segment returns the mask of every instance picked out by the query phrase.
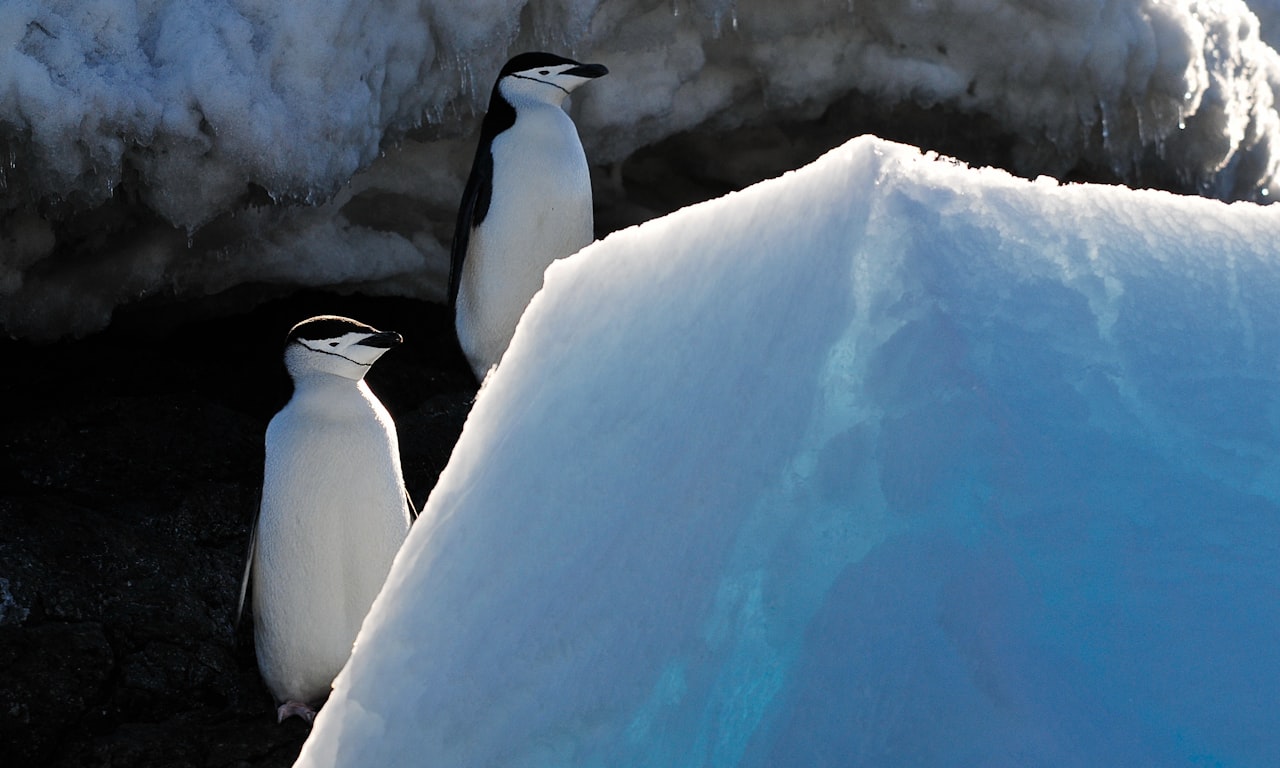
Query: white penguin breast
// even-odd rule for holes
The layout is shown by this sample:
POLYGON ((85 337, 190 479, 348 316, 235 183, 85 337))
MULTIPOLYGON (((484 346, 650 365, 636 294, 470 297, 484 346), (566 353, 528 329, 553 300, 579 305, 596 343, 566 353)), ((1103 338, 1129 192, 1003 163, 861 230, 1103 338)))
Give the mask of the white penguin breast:
POLYGON ((488 212, 480 226, 471 233, 460 292, 459 334, 469 357, 483 359, 482 368, 495 364, 509 343, 516 324, 532 296, 541 288, 545 270, 555 260, 573 254, 593 240, 592 194, 586 158, 574 124, 559 106, 541 105, 521 107, 514 125, 496 137, 491 148, 493 159, 492 192, 488 212))
POLYGON ((260 666, 269 687, 279 699, 313 700, 324 693, 346 659, 361 624, 409 528, 397 442, 390 416, 362 383, 343 387, 350 392, 298 393, 268 427, 262 503, 254 567, 255 636, 260 666))
POLYGON ((514 125, 495 139, 492 148, 494 167, 490 209, 476 236, 484 258, 507 273, 503 284, 510 284, 512 276, 534 286, 528 297, 541 285, 542 274, 552 261, 577 251, 592 241, 592 197, 587 162, 575 128, 568 116, 558 107, 545 107, 520 114, 514 125))

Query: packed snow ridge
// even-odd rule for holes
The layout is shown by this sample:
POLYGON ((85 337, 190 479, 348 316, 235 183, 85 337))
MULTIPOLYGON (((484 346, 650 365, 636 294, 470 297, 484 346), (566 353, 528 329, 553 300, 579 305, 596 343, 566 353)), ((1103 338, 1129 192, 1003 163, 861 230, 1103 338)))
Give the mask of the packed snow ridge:
MULTIPOLYGON (((549 49, 609 65, 611 76, 575 98, 572 109, 592 163, 610 165, 679 132, 804 122, 855 93, 888 115, 900 104, 984 117, 1013 145, 1010 167, 1021 175, 1063 175, 1084 162, 1108 168, 1132 184, 1173 184, 1221 199, 1259 199, 1273 193, 1277 175, 1277 54, 1260 36, 1260 22, 1246 3, 1143 0, 866 1, 658 0, 649 3, 591 0, 444 2, 436 0, 326 0, 296 7, 266 0, 212 0, 194 5, 174 0, 13 0, 0 5, 0 322, 12 334, 43 338, 101 328, 115 306, 148 294, 201 295, 245 283, 366 287, 437 298, 452 220, 493 72, 515 50, 549 49)), ((1275 12, 1269 2, 1258 9, 1269 28, 1275 12)))
POLYGON ((1268 208, 1121 188, 1022 180, 862 137, 795 172, 611 235, 551 267, 500 365, 485 381, 452 458, 399 555, 299 759, 299 766, 442 765, 454 766, 1271 765, 1280 761, 1275 564, 1280 522, 1280 222, 1268 208))

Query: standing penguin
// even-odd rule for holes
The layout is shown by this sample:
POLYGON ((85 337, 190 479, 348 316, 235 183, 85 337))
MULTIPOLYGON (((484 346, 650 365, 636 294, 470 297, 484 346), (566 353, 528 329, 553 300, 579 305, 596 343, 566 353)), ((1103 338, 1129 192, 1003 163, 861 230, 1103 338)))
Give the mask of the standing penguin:
POLYGON ((252 579, 256 651, 260 672, 278 704, 278 721, 295 714, 310 721, 348 657, 360 626, 382 585, 414 515, 403 481, 396 430, 390 415, 363 380, 369 368, 390 348, 402 342, 400 335, 337 316, 318 316, 299 323, 288 334, 283 358, 295 388, 291 399, 273 418, 267 428, 264 478, 260 508, 254 524, 241 598, 252 579))
POLYGON ((602 64, 583 64, 551 53, 531 52, 515 56, 503 66, 494 85, 472 168, 461 203, 452 246, 449 291, 459 342, 479 380, 504 354, 519 319, 531 298, 542 287, 543 273, 553 261, 574 253, 593 241, 592 191, 586 158, 575 125, 561 106, 565 98, 581 84, 608 73, 602 64))

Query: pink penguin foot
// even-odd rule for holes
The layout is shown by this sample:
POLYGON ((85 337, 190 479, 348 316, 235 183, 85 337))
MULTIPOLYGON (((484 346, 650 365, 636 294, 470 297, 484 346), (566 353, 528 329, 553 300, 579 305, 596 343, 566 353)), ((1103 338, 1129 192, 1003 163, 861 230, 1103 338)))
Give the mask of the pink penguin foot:
POLYGON ((277 709, 278 723, 282 723, 287 718, 291 716, 297 716, 305 720, 308 724, 312 723, 316 715, 316 710, 307 704, 302 702, 290 700, 280 705, 277 709))

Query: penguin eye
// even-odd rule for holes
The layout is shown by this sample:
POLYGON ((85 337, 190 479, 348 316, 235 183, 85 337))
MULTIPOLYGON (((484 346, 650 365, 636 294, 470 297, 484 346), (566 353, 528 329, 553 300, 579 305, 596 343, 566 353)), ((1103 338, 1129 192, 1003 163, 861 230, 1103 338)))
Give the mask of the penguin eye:
POLYGON ((328 343, 330 347, 337 347, 340 343, 336 341, 332 341, 328 343))
POLYGON ((549 70, 541 70, 538 74, 545 76, 549 74, 550 74, 549 70))

